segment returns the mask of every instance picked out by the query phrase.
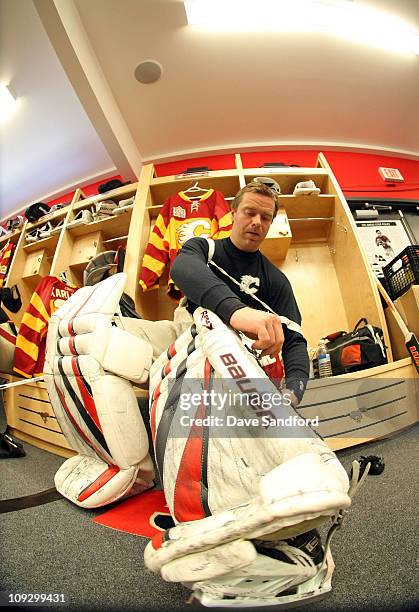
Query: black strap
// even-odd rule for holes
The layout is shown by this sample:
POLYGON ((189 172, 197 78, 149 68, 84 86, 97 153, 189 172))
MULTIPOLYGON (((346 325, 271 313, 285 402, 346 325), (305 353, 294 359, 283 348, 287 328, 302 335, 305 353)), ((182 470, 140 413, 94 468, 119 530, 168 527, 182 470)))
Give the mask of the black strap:
POLYGON ((368 320, 365 318, 361 318, 357 323, 354 328, 353 331, 355 332, 361 323, 365 323, 363 324, 368 325, 368 320))
POLYGON ((62 499, 64 497, 53 487, 42 492, 22 497, 8 499, 6 500, 0 500, 0 514, 11 512, 41 505, 62 499))
POLYGON ((115 262, 117 264, 117 268, 116 272, 118 273, 123 272, 125 260, 125 256, 126 252, 124 248, 125 247, 119 246, 116 253, 115 262))

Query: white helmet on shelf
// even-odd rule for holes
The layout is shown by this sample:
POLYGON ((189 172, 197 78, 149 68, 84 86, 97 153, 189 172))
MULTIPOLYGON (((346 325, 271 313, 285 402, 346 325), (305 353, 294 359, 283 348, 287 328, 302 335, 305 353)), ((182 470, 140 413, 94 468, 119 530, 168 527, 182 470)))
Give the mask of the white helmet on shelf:
POLYGON ((255 177, 252 182, 257 182, 265 184, 268 187, 277 195, 279 196, 281 194, 281 190, 279 185, 275 180, 270 177, 255 177))

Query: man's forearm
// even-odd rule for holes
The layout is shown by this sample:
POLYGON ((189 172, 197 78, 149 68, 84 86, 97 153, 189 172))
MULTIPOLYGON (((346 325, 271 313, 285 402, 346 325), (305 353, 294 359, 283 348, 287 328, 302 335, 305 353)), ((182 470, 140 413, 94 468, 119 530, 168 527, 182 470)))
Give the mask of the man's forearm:
POLYGON ((199 248, 191 248, 190 245, 185 245, 174 261, 171 271, 171 277, 179 288, 190 301, 204 308, 207 308, 217 314, 223 322, 228 323, 233 312, 245 306, 231 289, 208 268, 206 261, 206 254, 199 248))
POLYGON ((307 345, 305 339, 299 334, 295 332, 289 332, 288 329, 285 333, 286 339, 283 348, 282 355, 286 377, 286 386, 289 390, 293 391, 300 402, 302 399, 309 376, 309 359, 307 351, 307 345))

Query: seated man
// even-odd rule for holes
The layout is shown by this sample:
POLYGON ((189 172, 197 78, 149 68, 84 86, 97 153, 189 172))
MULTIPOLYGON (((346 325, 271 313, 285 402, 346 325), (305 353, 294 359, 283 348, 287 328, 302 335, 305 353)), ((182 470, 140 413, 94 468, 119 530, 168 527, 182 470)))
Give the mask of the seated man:
POLYGON ((317 533, 311 530, 350 505, 348 478, 338 459, 306 424, 283 429, 272 428, 270 437, 260 423, 264 416, 287 418, 296 416, 292 406, 301 399, 308 374, 308 358, 298 310, 289 281, 257 251, 276 213, 277 198, 265 185, 248 185, 233 202, 233 228, 231 239, 217 241, 211 258, 211 241, 190 239, 174 263, 173 278, 187 297, 193 323, 184 328, 163 332, 160 340, 170 346, 157 357, 152 334, 162 332, 161 322, 145 322, 143 329, 122 329, 114 315, 127 278, 119 273, 96 285, 82 288, 52 317, 48 334, 46 383, 61 428, 79 454, 65 462, 56 475, 56 487, 73 502, 86 507, 97 507, 152 486, 152 468, 144 426, 129 381, 143 383, 150 378, 150 424, 156 461, 168 505, 177 525, 151 540, 145 551, 146 566, 168 580, 186 583, 204 605, 268 605, 305 599, 328 592, 334 564, 327 545, 323 551, 317 533), (276 410, 266 409, 261 400, 279 393, 261 369, 258 357, 277 356, 282 347, 286 378, 276 410), (243 436, 238 428, 217 430, 215 416, 240 418, 246 425, 243 436), (231 388, 241 390, 239 396, 256 397, 256 405, 235 401, 217 406, 215 400, 229 394, 231 388), (250 353, 234 329, 253 339, 250 353), (185 411, 185 397, 192 404, 185 411), (198 402, 192 401, 198 387, 198 402))
POLYGON ((192 314, 198 305, 212 311, 233 328, 254 339, 253 348, 261 351, 261 356, 268 355, 275 357, 282 350, 287 386, 292 396, 292 402, 295 407, 302 398, 309 371, 309 363, 306 341, 301 332, 301 316, 290 284, 286 276, 259 251, 259 247, 266 236, 279 208, 278 194, 280 188, 270 179, 263 179, 277 189, 277 193, 266 184, 259 182, 250 183, 238 192, 231 205, 233 221, 231 236, 214 242, 214 252, 209 262, 209 241, 202 238, 193 238, 186 243, 176 259, 172 268, 172 276, 178 286, 188 298, 188 309, 192 314))

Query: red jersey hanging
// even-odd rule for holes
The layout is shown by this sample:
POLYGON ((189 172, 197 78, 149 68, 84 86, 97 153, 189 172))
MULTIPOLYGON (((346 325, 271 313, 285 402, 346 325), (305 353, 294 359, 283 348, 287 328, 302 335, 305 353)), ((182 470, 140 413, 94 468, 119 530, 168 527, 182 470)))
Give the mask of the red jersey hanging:
POLYGON ((4 285, 5 279, 12 260, 12 257, 15 246, 15 244, 9 241, 8 241, 4 247, 0 251, 0 289, 4 285))
POLYGON ((185 192, 180 192, 171 196, 166 200, 153 228, 144 256, 140 276, 140 285, 145 290, 156 286, 169 261, 169 272, 168 295, 179 300, 182 294, 170 278, 170 268, 179 250, 188 239, 197 236, 210 237, 216 239, 230 236, 232 224, 232 218, 230 208, 221 192, 210 189, 198 200, 191 200, 185 192))
POLYGON ((14 371, 28 378, 42 375, 45 357, 46 340, 49 318, 78 288, 64 283, 55 276, 46 276, 38 284, 32 296, 28 306, 23 316, 16 340, 16 347, 14 361, 14 371))

